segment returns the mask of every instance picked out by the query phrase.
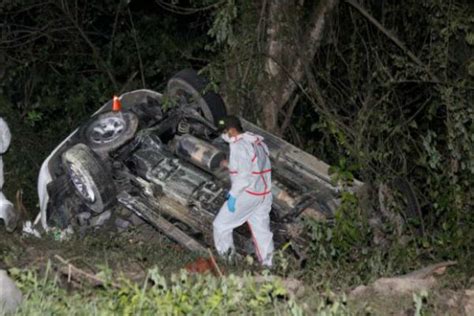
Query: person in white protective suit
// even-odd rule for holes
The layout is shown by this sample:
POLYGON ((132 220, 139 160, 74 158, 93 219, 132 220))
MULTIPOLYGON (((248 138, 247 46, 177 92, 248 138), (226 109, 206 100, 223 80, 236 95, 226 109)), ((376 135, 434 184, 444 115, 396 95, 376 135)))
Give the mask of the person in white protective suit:
POLYGON ((213 234, 216 250, 222 256, 228 256, 235 253, 232 233, 234 229, 247 222, 252 235, 257 257, 260 263, 265 266, 271 266, 274 247, 273 242, 273 235, 270 229, 270 213, 272 205, 271 182, 271 166, 268 149, 261 136, 248 132, 243 132, 240 121, 236 116, 228 116, 218 122, 218 127, 222 134, 222 138, 229 143, 230 149, 229 160, 224 162, 228 169, 231 179, 231 187, 227 200, 223 205, 213 223, 213 234))
POLYGON ((12 203, 5 197, 2 191, 4 183, 3 164, 2 156, 7 150, 10 144, 11 140, 11 134, 8 126, 6 122, 0 116, 0 218, 4 221, 7 231, 13 231, 16 226, 17 216, 12 203))

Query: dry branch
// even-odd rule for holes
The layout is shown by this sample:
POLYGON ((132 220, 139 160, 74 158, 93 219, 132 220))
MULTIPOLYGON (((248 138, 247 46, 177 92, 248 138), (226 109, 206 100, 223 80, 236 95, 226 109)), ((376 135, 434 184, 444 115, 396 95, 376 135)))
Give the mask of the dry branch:
POLYGON ((426 65, 406 47, 406 45, 402 42, 393 34, 382 25, 359 4, 353 0, 344 0, 349 4, 355 8, 358 11, 370 22, 377 28, 385 35, 405 53, 408 57, 425 71, 434 81, 439 82, 439 79, 431 71, 427 65, 426 65))
POLYGON ((292 101, 290 106, 289 107, 287 112, 286 112, 284 121, 280 129, 280 133, 283 135, 290 124, 293 113, 300 98, 300 96, 298 93, 292 101))
POLYGON ((79 24, 69 13, 68 10, 61 6, 58 6, 59 8, 76 29, 79 33, 79 34, 88 45, 91 49, 94 57, 99 63, 98 68, 102 67, 108 76, 116 91, 118 89, 118 85, 114 75, 104 59, 100 55, 99 50, 93 43, 79 24))
MULTIPOLYGON (((58 255, 53 256, 63 264, 67 266, 67 271, 68 281, 69 283, 74 276, 74 274, 75 274, 79 275, 88 280, 93 282, 98 285, 104 285, 106 282, 102 279, 97 276, 84 271, 76 267, 69 262, 69 260, 65 260, 65 259, 58 255)), ((120 287, 117 283, 112 282, 110 283, 113 287, 117 288, 121 288, 120 287)))
POLYGON ((217 8, 218 7, 225 2, 224 0, 214 3, 200 7, 190 7, 180 6, 176 4, 172 1, 168 2, 164 0, 155 0, 158 5, 164 9, 168 11, 176 14, 185 15, 189 15, 217 8))
POLYGON ((145 74, 144 69, 143 63, 140 50, 137 36, 137 32, 134 24, 133 19, 130 8, 128 8, 128 13, 130 21, 132 28, 132 32, 134 40, 137 53, 137 55, 139 62, 140 71, 142 84, 142 88, 146 88, 145 74))
POLYGON ((207 248, 208 252, 210 256, 211 261, 217 271, 219 276, 222 277, 223 277, 223 274, 215 259, 215 257, 213 255, 211 250, 209 249, 211 248, 207 248))

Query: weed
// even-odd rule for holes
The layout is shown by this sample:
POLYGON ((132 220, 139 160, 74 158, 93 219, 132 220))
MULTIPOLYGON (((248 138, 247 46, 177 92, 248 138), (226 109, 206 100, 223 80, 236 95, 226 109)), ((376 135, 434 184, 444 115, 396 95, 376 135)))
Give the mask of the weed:
POLYGON ((158 266, 150 269, 144 282, 138 283, 124 277, 113 281, 120 287, 111 287, 112 282, 111 274, 106 271, 101 274, 105 280, 105 285, 100 288, 83 287, 69 294, 59 285, 57 276, 53 275, 49 265, 43 277, 33 270, 25 270, 11 269, 10 272, 25 295, 25 301, 18 312, 19 315, 58 314, 78 315, 95 314, 121 314, 125 315, 154 314, 174 315, 189 314, 213 314, 244 313, 261 314, 274 312, 297 315, 302 315, 302 309, 296 302, 286 299, 287 292, 278 279, 261 283, 256 283, 251 275, 240 277, 232 274, 222 278, 217 278, 211 275, 191 275, 183 270, 173 275, 168 279, 161 274, 158 266))

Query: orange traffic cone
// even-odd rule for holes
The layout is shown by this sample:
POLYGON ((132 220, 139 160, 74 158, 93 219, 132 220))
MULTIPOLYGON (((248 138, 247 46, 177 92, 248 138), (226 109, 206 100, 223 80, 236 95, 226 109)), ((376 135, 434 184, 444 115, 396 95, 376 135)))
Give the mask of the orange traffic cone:
POLYGON ((121 111, 121 104, 120 100, 117 96, 113 96, 113 100, 112 111, 117 112, 121 111))

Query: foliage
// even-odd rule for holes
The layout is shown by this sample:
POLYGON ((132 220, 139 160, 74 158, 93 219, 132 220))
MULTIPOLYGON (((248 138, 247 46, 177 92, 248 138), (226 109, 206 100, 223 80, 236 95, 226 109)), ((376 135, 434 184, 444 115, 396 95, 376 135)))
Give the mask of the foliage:
MULTIPOLYGON (((338 183, 360 179, 373 189, 368 204, 361 203, 361 197, 348 193, 342 194, 340 207, 332 224, 307 222, 311 243, 307 277, 325 286, 325 280, 353 285, 379 276, 405 272, 422 264, 422 260, 457 259, 472 272, 474 206, 472 185, 474 177, 474 110, 472 106, 474 83, 474 58, 473 7, 469 0, 375 1, 358 1, 391 35, 385 34, 345 1, 340 2, 318 53, 306 63, 304 82, 298 83, 294 110, 289 103, 280 117, 282 122, 292 117, 285 138, 331 164, 338 183), (400 178, 411 184, 418 201, 425 232, 421 236, 417 231, 419 222, 404 218, 401 228, 383 221, 381 229, 386 242, 377 245, 371 219, 380 213, 378 189, 386 185, 397 195, 394 180, 400 178), (393 37, 404 43, 405 50, 394 44, 393 37)), ((254 97, 265 88, 262 82, 268 1, 201 0, 197 1, 120 1, 84 2, 78 1, 42 2, 23 0, 0 2, 1 32, 0 55, 0 113, 10 124, 14 139, 11 149, 5 157, 7 195, 12 198, 18 189, 24 190, 31 213, 36 213, 36 178, 41 162, 56 145, 114 93, 144 87, 160 90, 169 76, 177 70, 190 66, 202 69, 223 92, 230 110, 258 123, 262 118, 254 97)), ((49 278, 42 279, 31 271, 26 280, 17 280, 40 291, 27 290, 32 301, 25 306, 25 314, 39 308, 50 311, 75 309, 80 313, 106 311, 125 312, 127 306, 138 311, 148 308, 157 300, 171 311, 186 310, 190 303, 214 307, 215 301, 203 299, 194 289, 205 291, 220 298, 216 311, 262 312, 264 306, 299 313, 299 305, 275 299, 276 285, 261 289, 252 284, 239 289, 231 278, 220 281, 209 276, 196 278, 183 274, 166 281, 166 289, 152 282, 160 280, 158 272, 149 273, 149 282, 140 286, 121 279, 121 291, 112 289, 117 297, 99 289, 97 297, 86 291, 69 295, 49 278), (250 310, 223 293, 224 288, 231 289, 243 298, 258 302, 250 310)), ((315 310, 345 312, 344 298, 338 297, 329 302, 315 299, 315 310)), ((305 32, 306 23, 290 23, 282 28, 286 35, 296 38, 305 32)), ((386 207, 395 216, 405 216, 405 205, 402 197, 386 207)), ((278 253, 281 273, 290 275, 292 264, 278 253)), ((424 310, 419 296, 414 299, 417 312, 424 310)), ((304 0, 304 10, 313 3, 304 0)), ((294 47, 295 55, 304 48, 294 47)))
POLYGON ((425 313, 423 313, 423 304, 426 299, 427 299, 428 295, 429 294, 425 291, 423 291, 420 293, 413 294, 413 299, 415 306, 415 311, 414 315, 417 316, 425 315, 425 313))
POLYGON ((337 210, 332 224, 311 220, 307 220, 306 224, 309 230, 309 237, 311 238, 310 249, 311 263, 318 264, 325 261, 333 261, 340 262, 345 261, 352 262, 366 259, 373 254, 369 251, 372 239, 371 229, 369 228, 367 215, 359 206, 357 198, 354 194, 346 192, 342 194, 341 205, 337 210))
POLYGON ((256 84, 262 70, 262 49, 265 33, 261 13, 266 4, 259 1, 238 1, 228 0, 216 10, 209 33, 213 40, 206 48, 210 50, 216 52, 209 64, 206 65, 203 72, 214 82, 220 85, 220 91, 226 101, 228 110, 235 114, 241 114, 254 121, 259 120, 259 112, 260 106, 254 103, 255 95, 258 91, 256 84))
POLYGON ((349 184, 353 183, 354 179, 354 173, 359 170, 359 166, 352 164, 348 165, 348 161, 345 157, 341 157, 337 165, 332 165, 329 169, 329 173, 332 177, 332 181, 336 184, 349 184))
POLYGON ((33 270, 10 269, 10 273, 24 295, 24 301, 16 314, 23 315, 56 314, 81 315, 99 315, 120 314, 124 315, 147 314, 173 315, 196 314, 200 315, 247 314, 257 315, 278 314, 299 316, 309 313, 317 315, 351 315, 355 313, 350 309, 346 296, 337 294, 328 289, 322 294, 314 293, 303 299, 308 301, 302 305, 301 299, 290 298, 279 278, 272 278, 264 282, 256 282, 251 275, 237 276, 232 274, 222 278, 218 278, 211 275, 191 275, 184 271, 172 275, 169 279, 162 276, 156 267, 149 270, 146 279, 140 283, 121 277, 112 281, 111 274, 105 270, 98 274, 104 281, 104 285, 95 288, 86 285, 68 290, 64 287, 66 280, 61 280, 49 263, 43 275, 33 270))
MULTIPOLYGON (((328 43, 307 70, 308 88, 303 94, 307 97, 300 106, 304 115, 294 118, 300 129, 308 131, 305 135, 308 150, 335 165, 334 170, 347 170, 351 166, 358 166, 352 173, 376 189, 382 184, 388 184, 392 191, 396 191, 395 180, 401 178, 410 183, 421 208, 422 220, 426 227, 424 249, 441 258, 458 258, 473 248, 470 230, 474 227, 472 186, 474 177, 472 168, 474 161, 473 125, 474 117, 472 103, 474 77, 469 72, 473 49, 470 40, 473 26, 472 13, 473 7, 464 1, 414 1, 401 3, 385 3, 382 7, 371 1, 366 1, 363 6, 378 20, 420 58, 421 64, 416 62, 404 51, 395 46, 392 40, 350 6, 341 6, 336 16, 334 25, 328 34, 328 43), (313 114, 307 114, 310 107, 314 110, 313 114)), ((404 206, 402 202, 389 208, 391 213, 404 215, 404 206)), ((381 207, 375 195, 371 208, 376 210, 381 207)), ((337 173, 346 180, 351 173, 337 173)), ((407 230, 408 238, 418 239, 407 230)))
MULTIPOLYGON (((216 14, 212 26, 209 30, 207 34, 214 38, 217 45, 225 45, 233 48, 237 45, 237 41, 235 36, 233 27, 232 22, 236 19, 237 15, 237 8, 233 0, 228 0, 222 8, 216 11, 216 14)), ((208 46, 208 49, 213 49, 212 47, 208 46)))
POLYGON ((14 141, 5 158, 7 196, 12 199, 18 189, 24 191, 25 203, 31 213, 36 213, 36 179, 41 163, 53 148, 99 107, 114 95, 136 88, 147 87, 159 90, 164 88, 167 79, 178 70, 202 62, 207 58, 204 48, 206 44, 206 24, 201 24, 202 15, 198 14, 183 18, 163 10, 156 4, 145 5, 135 1, 103 1, 94 3, 77 1, 41 2, 30 0, 4 1, 0 3, 1 34, 0 53, 0 113, 10 124, 14 141))
MULTIPOLYGON (((361 3, 368 13, 381 22, 381 27, 374 24, 346 2, 341 2, 335 15, 333 25, 326 33, 325 43, 314 60, 308 60, 305 70, 305 82, 300 82, 299 103, 287 114, 293 116, 292 125, 285 137, 333 165, 332 169, 342 178, 337 181, 349 180, 354 176, 373 186, 375 194, 381 184, 387 184, 397 196, 397 178, 409 183, 423 217, 410 224, 426 226, 425 246, 440 256, 454 257, 465 252, 472 242, 469 232, 474 225, 473 213, 474 199, 472 192, 474 153, 473 133, 474 110, 472 103, 474 78, 471 74, 473 46, 473 6, 468 1, 458 0, 448 1, 426 0, 420 1, 382 3, 374 1, 365 1, 361 3), (395 43, 402 42, 403 49, 395 43)), ((232 24, 240 29, 239 46, 227 45, 220 58, 216 58, 206 69, 223 84, 228 98, 240 107, 233 112, 244 113, 251 120, 258 120, 260 114, 245 108, 260 109, 252 101, 262 88, 254 89, 262 75, 263 49, 267 43, 262 35, 266 7, 264 2, 250 6, 244 2, 237 9, 237 17, 232 16, 232 24)), ((285 25, 284 30, 295 36, 304 33, 306 24, 285 25)), ((388 210, 393 213, 403 213, 405 196, 401 196, 388 210)), ((374 193, 371 208, 376 210, 381 207, 374 193)), ((227 34, 234 35, 227 26, 227 34)))
MULTIPOLYGON (((472 193, 474 153, 473 134, 474 109, 472 105, 474 79, 472 75, 473 35, 472 4, 463 0, 444 1, 427 0, 419 1, 382 3, 374 1, 361 1, 361 5, 388 31, 388 35, 346 2, 341 2, 335 14, 332 26, 327 30, 324 44, 314 59, 306 64, 306 81, 300 84, 295 99, 299 100, 293 111, 288 104, 288 115, 292 115, 292 123, 284 137, 331 164, 342 182, 355 176, 373 187, 372 205, 363 205, 377 211, 380 207, 376 194, 381 185, 387 185, 396 198, 388 210, 396 216, 406 216, 406 198, 397 188, 397 179, 409 184, 422 217, 416 219, 406 218, 407 226, 424 226, 426 235, 422 243, 436 255, 453 258, 466 251, 472 243, 469 232, 474 225, 473 213, 474 197, 472 193), (403 49, 395 43, 395 39, 402 43, 403 49)), ((207 72, 218 82, 222 82, 229 103, 236 104, 232 111, 246 115, 248 119, 259 122, 259 105, 253 103, 255 94, 272 87, 256 87, 256 83, 261 79, 266 41, 264 37, 267 2, 257 2, 252 6, 244 2, 237 7, 237 16, 227 19, 228 26, 221 29, 231 36, 237 36, 238 46, 228 45, 207 68, 207 72), (240 28, 239 34, 232 32, 229 25, 240 28)), ((287 36, 297 37, 306 30, 302 23, 289 24, 282 28, 287 36)), ((295 57, 300 53, 297 47, 294 52, 295 57)), ((401 232, 411 234, 410 228, 401 232)), ((282 114, 281 121, 287 120, 282 114)))
POLYGON ((86 287, 68 294, 57 277, 53 275, 49 266, 44 277, 40 277, 35 271, 13 269, 9 271, 16 280, 26 299, 18 314, 22 315, 41 314, 58 314, 79 315, 102 314, 152 314, 178 315, 191 313, 196 314, 214 314, 243 313, 260 314, 274 312, 297 315, 302 315, 302 309, 292 300, 286 298, 287 293, 278 280, 261 283, 256 283, 249 275, 242 277, 231 275, 224 278, 217 278, 211 275, 190 275, 183 271, 174 275, 168 280, 160 274, 158 268, 149 269, 147 279, 141 285, 123 277, 113 282, 119 286, 112 286, 112 280, 109 273, 103 273, 105 284, 103 288, 95 289, 86 287))

